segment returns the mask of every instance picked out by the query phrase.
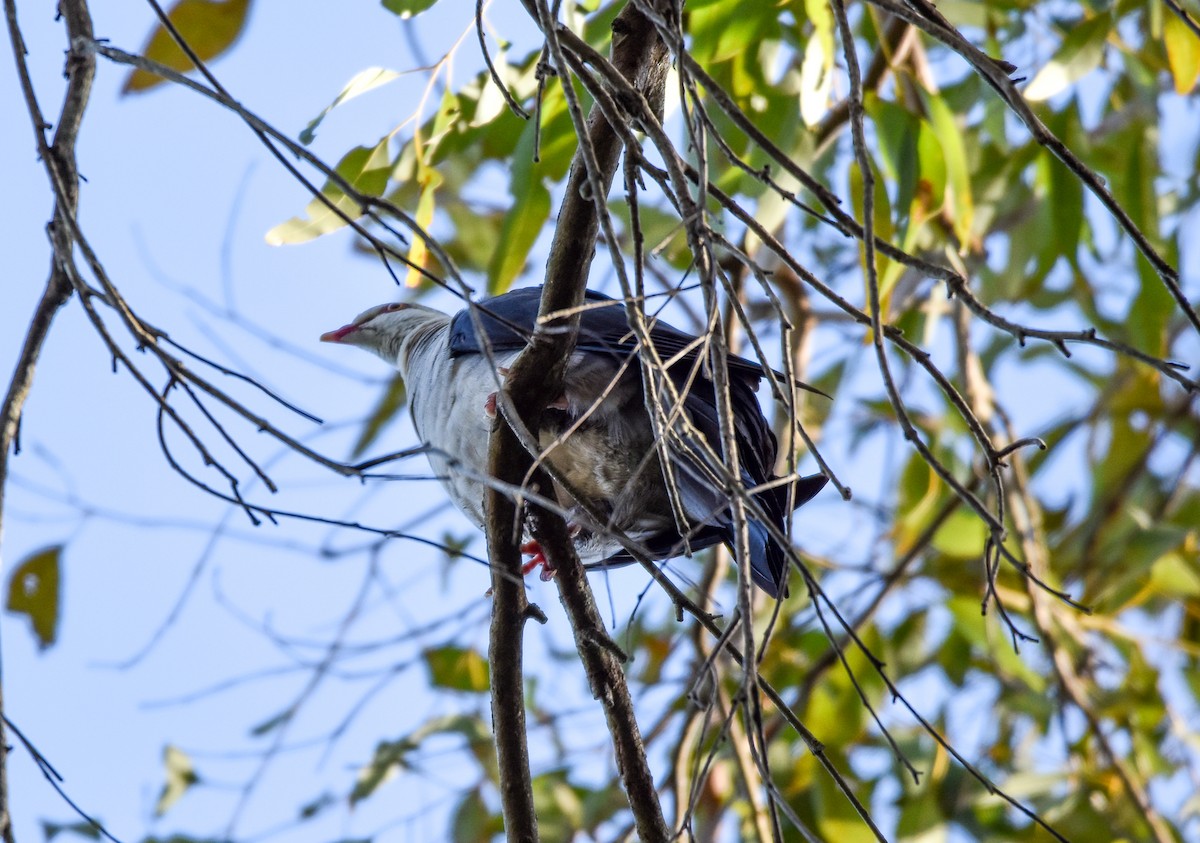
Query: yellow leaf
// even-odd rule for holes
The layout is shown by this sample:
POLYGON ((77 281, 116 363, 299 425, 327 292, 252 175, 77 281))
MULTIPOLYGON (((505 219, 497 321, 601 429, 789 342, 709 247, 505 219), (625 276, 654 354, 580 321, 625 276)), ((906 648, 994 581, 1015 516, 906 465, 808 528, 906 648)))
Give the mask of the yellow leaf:
MULTIPOLYGON (((249 0, 180 0, 168 13, 169 19, 182 37, 201 60, 206 62, 227 50, 238 38, 243 30, 249 6, 249 0)), ((194 68, 192 62, 178 45, 168 30, 160 24, 153 32, 142 51, 145 57, 183 73, 194 68)), ((149 89, 164 81, 161 77, 141 69, 136 69, 128 76, 121 93, 131 93, 149 89)))
POLYGON ((1163 35, 1169 66, 1173 77, 1176 92, 1181 95, 1187 94, 1194 88, 1200 72, 1200 40, 1180 18, 1170 14, 1164 21, 1163 35))
MULTIPOLYGON (((423 167, 420 178, 421 189, 415 220, 421 230, 427 232, 432 223, 435 209, 435 192, 444 179, 437 171, 423 167)), ((406 287, 417 287, 425 276, 420 272, 420 268, 426 268, 428 253, 425 240, 414 234, 408 255, 409 267, 405 282, 406 287)))

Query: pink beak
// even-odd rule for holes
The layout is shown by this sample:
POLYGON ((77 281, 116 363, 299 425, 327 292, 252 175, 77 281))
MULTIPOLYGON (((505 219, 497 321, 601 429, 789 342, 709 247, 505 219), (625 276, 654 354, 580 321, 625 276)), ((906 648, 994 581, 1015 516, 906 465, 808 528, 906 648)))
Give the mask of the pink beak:
POLYGON ((339 343, 344 342, 347 336, 358 330, 359 326, 355 324, 348 324, 338 329, 322 334, 319 339, 323 342, 339 343))

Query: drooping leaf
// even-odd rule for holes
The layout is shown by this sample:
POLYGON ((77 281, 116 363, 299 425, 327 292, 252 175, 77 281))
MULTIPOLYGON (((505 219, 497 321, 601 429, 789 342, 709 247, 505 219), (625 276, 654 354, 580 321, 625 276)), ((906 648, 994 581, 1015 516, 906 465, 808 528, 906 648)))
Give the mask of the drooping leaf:
MULTIPOLYGON (((180 0, 167 13, 174 27, 200 59, 206 63, 229 49, 239 38, 244 28, 250 5, 249 0, 180 0)), ((155 28, 142 51, 145 57, 175 70, 185 72, 193 69, 193 64, 165 27, 160 25, 155 28)), ((127 94, 146 90, 164 82, 161 77, 139 68, 131 72, 123 86, 122 93, 127 94)))
POLYGON ((480 758, 485 753, 489 759, 488 764, 494 766, 494 751, 490 731, 480 718, 464 715, 450 715, 431 719, 406 736, 393 741, 382 741, 378 744, 370 762, 361 768, 349 798, 351 806, 371 795, 400 769, 408 767, 408 759, 411 754, 418 751, 425 740, 432 736, 442 734, 458 734, 465 738, 473 752, 480 758))
POLYGON ((1176 93, 1186 95, 1192 91, 1200 75, 1200 38, 1176 15, 1167 15, 1163 27, 1163 38, 1176 93))
POLYGON ((829 97, 832 90, 835 52, 833 15, 827 0, 805 0, 805 9, 815 30, 806 42, 800 74, 800 113, 806 125, 815 126, 828 112, 829 97))
POLYGON ((532 161, 536 128, 531 122, 525 129, 515 152, 515 159, 510 185, 513 204, 505 216, 497 249, 488 268, 488 292, 494 295, 507 291, 525 266, 529 253, 549 218, 551 207, 550 195, 532 161))
POLYGON ((485 802, 479 789, 475 788, 466 793, 455 810, 452 822, 452 843, 489 843, 504 830, 503 816, 492 812, 485 802))
POLYGON ((164 749, 163 756, 165 772, 165 782, 155 806, 155 815, 161 817, 182 797, 187 790, 200 781, 189 756, 175 745, 167 745, 164 749))
MULTIPOLYGON (((364 211, 358 202, 331 179, 321 191, 326 201, 315 199, 307 204, 307 218, 295 217, 272 228, 264 237, 269 245, 299 244, 342 228, 348 220, 358 219, 364 211)), ((351 187, 365 195, 380 196, 386 187, 392 165, 388 153, 390 136, 385 136, 373 147, 359 146, 347 153, 335 168, 337 172, 351 187)))
POLYGON ((406 392, 403 378, 398 374, 393 375, 377 403, 368 416, 351 452, 351 459, 357 459, 371 446, 386 427, 399 416, 404 406, 406 392))
POLYGON ((371 67, 357 73, 346 85, 333 101, 308 123, 299 136, 300 142, 306 145, 311 144, 315 137, 315 130, 330 112, 344 103, 359 96, 384 85, 400 77, 400 73, 380 67, 371 67))
POLYGON ((955 234, 965 251, 969 246, 974 214, 974 201, 971 186, 971 177, 962 130, 954 113, 940 96, 929 95, 927 99, 931 124, 942 147, 948 184, 945 213, 951 219, 955 234))
POLYGON ((1059 48, 1052 57, 1038 72, 1024 91, 1025 98, 1032 102, 1045 101, 1063 91, 1098 67, 1103 56, 1104 43, 1113 27, 1113 20, 1110 14, 1100 14, 1069 27, 1059 48))
POLYGON ((55 644, 60 614, 60 594, 62 545, 56 545, 34 553, 22 560, 13 571, 9 581, 6 606, 9 612, 28 617, 40 648, 44 649, 55 644))
POLYGON ((578 791, 569 783, 566 771, 558 770, 536 776, 532 781, 533 800, 538 820, 539 831, 546 840, 572 840, 584 822, 584 807, 578 791))
MULTIPOLYGON (((437 170, 430 168, 422 168, 420 172, 420 192, 415 219, 417 226, 427 233, 433 221, 435 209, 435 193, 444 180, 437 170)), ((409 268, 405 280, 405 286, 410 288, 418 286, 427 276, 422 270, 428 269, 429 252, 424 238, 414 234, 408 255, 409 268)))

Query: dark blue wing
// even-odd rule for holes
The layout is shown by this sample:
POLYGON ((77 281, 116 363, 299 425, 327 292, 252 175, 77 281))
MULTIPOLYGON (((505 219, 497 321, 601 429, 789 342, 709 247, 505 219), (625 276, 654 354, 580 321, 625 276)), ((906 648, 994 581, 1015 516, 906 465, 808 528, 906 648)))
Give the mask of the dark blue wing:
MULTIPOLYGON (((537 286, 519 289, 478 303, 477 308, 480 322, 493 348, 498 351, 514 351, 524 348, 536 325, 542 287, 537 286)), ((629 329, 624 308, 618 301, 595 291, 585 290, 585 303, 611 303, 612 306, 588 308, 581 313, 577 350, 625 356, 637 352, 637 341, 629 329)), ((651 340, 663 360, 682 354, 676 366, 690 364, 704 347, 698 346, 687 351, 697 337, 658 320, 650 330, 651 340)), ((452 318, 449 339, 450 355, 454 357, 481 352, 475 322, 465 308, 452 318)), ((731 354, 727 363, 731 371, 760 378, 764 373, 763 367, 756 362, 731 354)))
MULTIPOLYGON (((750 489, 773 480, 778 445, 754 394, 765 369, 757 363, 731 354, 728 360, 731 402, 743 484, 750 489)), ((676 479, 685 500, 712 501, 712 513, 691 513, 697 520, 686 539, 675 530, 665 531, 643 542, 656 558, 667 558, 723 542, 733 544, 734 535, 727 504, 723 504, 695 454, 679 454, 676 479)), ((649 334, 661 360, 680 356, 668 372, 678 391, 685 391, 684 406, 698 431, 718 454, 722 452, 715 392, 712 382, 701 374, 691 374, 702 345, 691 347, 697 338, 659 320, 649 334)), ((535 327, 541 296, 541 286, 523 288, 478 303, 479 321, 495 352, 514 351, 524 348, 535 327)), ((612 307, 595 307, 582 311, 577 351, 625 357, 637 351, 637 342, 628 327, 624 308, 606 295, 587 290, 585 302, 614 302, 612 307)), ((779 595, 786 579, 787 555, 759 520, 750 520, 751 560, 754 582, 774 597, 779 595)), ((448 347, 452 356, 481 353, 475 322, 466 309, 452 317, 448 347)), ((788 512, 789 485, 782 485, 756 495, 767 519, 783 533, 788 512)), ((799 479, 790 486, 792 509, 808 501, 825 485, 827 477, 816 475, 799 479)), ((630 561, 629 554, 621 552, 608 559, 611 564, 630 561)))

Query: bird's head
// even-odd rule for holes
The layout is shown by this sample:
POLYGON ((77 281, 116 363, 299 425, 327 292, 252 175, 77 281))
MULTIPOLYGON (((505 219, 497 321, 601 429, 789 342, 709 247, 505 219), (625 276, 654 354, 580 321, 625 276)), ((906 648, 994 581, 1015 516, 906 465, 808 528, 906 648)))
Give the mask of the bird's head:
POLYGON ((320 341, 356 346, 372 352, 394 365, 404 365, 412 345, 410 341, 426 334, 426 330, 448 321, 448 317, 439 311, 418 304, 399 302, 376 306, 362 313, 352 322, 340 328, 321 335, 320 341))

